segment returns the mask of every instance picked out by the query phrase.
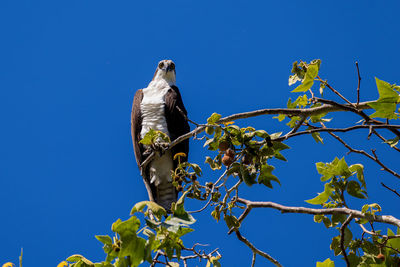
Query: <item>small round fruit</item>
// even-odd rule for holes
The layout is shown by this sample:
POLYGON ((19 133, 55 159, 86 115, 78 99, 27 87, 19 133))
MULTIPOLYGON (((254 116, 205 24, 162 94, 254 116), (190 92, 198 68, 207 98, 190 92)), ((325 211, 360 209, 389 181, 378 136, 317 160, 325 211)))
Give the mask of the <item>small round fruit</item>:
POLYGON ((232 158, 236 155, 235 154, 234 150, 233 150, 230 148, 226 150, 225 155, 226 155, 232 158))
POLYGON ((229 143, 226 141, 222 141, 218 144, 220 145, 218 146, 220 151, 226 151, 229 147, 229 143))
POLYGON ((234 162, 234 158, 230 156, 226 155, 222 158, 222 162, 225 166, 229 166, 230 165, 234 162))
POLYGON ((385 258, 385 255, 381 253, 380 252, 377 256, 377 259, 383 260, 384 262, 385 258))

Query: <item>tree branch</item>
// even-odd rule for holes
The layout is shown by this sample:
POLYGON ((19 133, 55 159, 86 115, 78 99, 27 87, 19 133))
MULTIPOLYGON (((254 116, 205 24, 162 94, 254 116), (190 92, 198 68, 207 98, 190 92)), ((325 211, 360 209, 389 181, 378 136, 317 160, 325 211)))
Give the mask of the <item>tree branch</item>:
POLYGON ((253 253, 258 254, 263 257, 267 259, 273 263, 277 266, 282 267, 282 265, 270 255, 258 249, 250 242, 244 237, 241 234, 238 229, 235 230, 237 238, 244 243, 251 249, 253 253))
POLYGON ((356 60, 355 64, 356 64, 358 79, 357 94, 357 102, 356 106, 358 107, 360 99, 360 89, 361 77, 360 75, 358 62, 356 60))
POLYGON ((318 209, 302 207, 295 207, 285 206, 277 203, 271 202, 257 202, 251 201, 241 198, 237 198, 237 202, 244 204, 248 207, 255 208, 270 208, 278 210, 284 213, 301 213, 315 215, 326 215, 339 214, 352 215, 353 218, 365 219, 372 222, 378 222, 390 224, 395 226, 400 227, 400 220, 390 215, 377 215, 373 216, 369 214, 365 214, 360 211, 342 207, 343 208, 338 208, 318 209))
MULTIPOLYGON (((264 109, 241 113, 234 114, 220 119, 217 123, 221 123, 233 121, 239 119, 244 119, 264 115, 275 115, 279 114, 305 117, 331 112, 344 111, 348 111, 353 106, 349 105, 340 105, 324 104, 324 105, 317 107, 301 109, 277 108, 268 109, 264 109)), ((206 129, 207 125, 200 125, 190 132, 179 137, 170 143, 166 151, 170 150, 171 148, 185 140, 190 138, 202 132, 206 129)), ((143 170, 151 160, 153 160, 156 155, 153 151, 139 167, 143 170)), ((371 108, 368 104, 375 101, 368 101, 366 102, 359 103, 358 110, 371 109, 371 108)))
POLYGON ((351 213, 343 223, 341 227, 340 228, 340 247, 343 255, 346 262, 347 267, 351 266, 350 265, 350 264, 346 251, 344 244, 344 240, 345 230, 348 224, 351 222, 352 218, 352 214, 351 213))
POLYGON ((398 196, 400 197, 400 195, 396 190, 391 188, 387 186, 382 182, 381 181, 381 185, 388 189, 389 190, 394 193, 398 196))
POLYGON ((345 128, 326 128, 320 127, 322 128, 315 128, 303 131, 297 132, 280 137, 272 140, 273 141, 283 141, 290 138, 301 135, 309 134, 317 132, 346 132, 358 129, 372 129, 376 128, 383 129, 400 129, 400 125, 392 125, 384 124, 382 125, 357 125, 345 128))
POLYGON ((354 106, 355 105, 348 100, 336 90, 330 85, 325 81, 324 81, 318 76, 317 75, 317 79, 321 82, 325 83, 326 87, 327 87, 333 92, 345 101, 350 105, 354 106))
POLYGON ((345 146, 351 152, 361 154, 369 158, 379 164, 383 169, 384 170, 388 172, 394 176, 400 179, 400 175, 391 169, 389 168, 380 161, 377 156, 375 150, 372 150, 373 156, 369 154, 363 150, 358 150, 351 147, 344 141, 339 137, 333 133, 331 132, 328 133, 332 136, 345 146))

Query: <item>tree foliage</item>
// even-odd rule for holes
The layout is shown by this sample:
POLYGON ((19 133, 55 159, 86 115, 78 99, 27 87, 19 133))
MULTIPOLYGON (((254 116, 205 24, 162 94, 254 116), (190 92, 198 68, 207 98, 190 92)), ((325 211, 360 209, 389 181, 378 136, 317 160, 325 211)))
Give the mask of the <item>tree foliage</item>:
MULTIPOLYGON (((357 103, 351 102, 319 75, 321 60, 314 60, 309 63, 302 61, 294 63, 288 86, 296 86, 291 92, 300 93, 294 100, 289 99, 285 108, 256 110, 224 117, 214 112, 204 125, 192 122, 197 128, 172 142, 162 132, 150 131, 141 142, 151 145, 168 141, 167 150, 186 139, 194 137, 196 142, 204 142, 204 146, 209 152, 203 165, 183 161, 172 174, 174 184, 182 193, 180 199, 170 207, 173 214, 167 214, 165 210, 154 202, 144 201, 134 205, 129 219, 125 221, 118 219, 111 227, 116 236, 99 235, 95 237, 102 243, 106 256, 103 262, 94 263, 80 255, 72 255, 64 261, 62 266, 81 267, 123 267, 145 265, 187 266, 191 259, 205 260, 205 266, 220 266, 219 260, 221 256, 218 250, 205 251, 196 244, 189 247, 182 243, 182 236, 192 233, 195 222, 195 213, 208 212, 217 221, 224 221, 230 234, 235 233, 238 239, 248 246, 253 256, 251 263, 253 267, 257 256, 264 258, 277 266, 281 266, 278 259, 256 247, 240 233, 243 221, 254 208, 271 208, 287 213, 303 213, 313 215, 315 223, 322 223, 327 228, 336 229, 337 234, 331 242, 332 255, 341 256, 348 266, 396 266, 400 264, 400 220, 392 215, 382 215, 381 205, 368 202, 367 178, 364 174, 364 162, 348 162, 343 155, 338 155, 329 162, 316 162, 316 170, 320 174, 321 192, 305 200, 311 207, 291 207, 268 201, 255 201, 242 198, 239 192, 240 187, 251 187, 257 184, 272 189, 280 184, 271 159, 286 161, 285 150, 294 149, 285 144, 286 140, 303 135, 311 135, 317 143, 325 142, 320 133, 326 133, 346 148, 351 153, 361 154, 368 161, 372 161, 397 179, 400 175, 381 160, 374 149, 367 151, 354 148, 337 134, 363 129, 367 131, 369 136, 374 135, 387 144, 387 149, 400 152, 397 146, 400 136, 399 125, 394 123, 399 117, 398 108, 400 87, 375 78, 379 97, 376 101, 360 102, 360 75, 357 90, 357 103), (241 127, 234 122, 252 117, 274 115, 278 122, 282 124, 282 131, 274 133, 252 127, 241 127), (344 127, 328 127, 331 121, 339 111, 352 113, 360 117, 360 121, 344 127), (184 204, 187 198, 205 203, 201 209, 188 213, 184 204), (202 168, 210 168, 215 174, 215 179, 202 179, 202 168), (351 208, 351 201, 356 198, 365 202, 361 210, 351 208), (336 94, 340 101, 322 98, 326 89, 336 94), (350 231, 349 224, 361 228, 361 235, 350 231), (397 226, 396 234, 387 226, 397 226), (381 131, 385 132, 386 137, 382 136, 381 131)), ((336 266, 331 259, 316 263, 317 267, 336 266)), ((142 169, 156 155, 154 151, 143 164, 142 169)), ((396 190, 382 184, 387 189, 400 197, 396 190)), ((178 154, 174 157, 186 156, 178 154)))

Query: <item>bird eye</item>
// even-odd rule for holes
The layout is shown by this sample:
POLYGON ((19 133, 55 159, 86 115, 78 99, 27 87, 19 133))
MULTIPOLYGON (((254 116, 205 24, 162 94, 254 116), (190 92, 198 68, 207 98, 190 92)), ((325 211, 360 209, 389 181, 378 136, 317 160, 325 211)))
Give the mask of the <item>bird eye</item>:
POLYGON ((161 69, 164 67, 164 63, 162 62, 160 62, 158 66, 160 70, 161 69))
POLYGON ((173 63, 171 63, 169 68, 172 70, 176 69, 175 68, 175 64, 173 63))

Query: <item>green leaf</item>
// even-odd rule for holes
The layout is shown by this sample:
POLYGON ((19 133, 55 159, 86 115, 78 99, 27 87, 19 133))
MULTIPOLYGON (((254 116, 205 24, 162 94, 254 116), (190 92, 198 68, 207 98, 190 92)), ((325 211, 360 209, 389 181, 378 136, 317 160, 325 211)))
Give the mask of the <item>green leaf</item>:
POLYGON ((396 105, 399 101, 399 93, 394 90, 395 86, 388 83, 377 78, 375 78, 379 94, 379 99, 374 102, 368 105, 376 111, 369 116, 376 117, 392 119, 396 119, 398 117, 395 113, 396 109, 396 105))
MULTIPOLYGON (((392 238, 387 241, 387 245, 393 247, 395 249, 400 250, 400 238, 392 238)), ((389 236, 393 236, 395 235, 391 229, 389 228, 388 227, 387 234, 389 236)), ((397 232, 397 234, 400 234, 400 231, 398 227, 397 232)))
POLYGON ((258 182, 259 184, 263 184, 270 188, 272 188, 271 180, 277 182, 280 186, 280 182, 278 178, 272 174, 272 172, 275 168, 273 166, 266 164, 261 165, 260 174, 258 178, 258 182))
POLYGON ((140 143, 144 145, 151 145, 157 142, 158 141, 163 141, 169 143, 170 143, 170 139, 168 135, 167 134, 163 132, 150 129, 146 134, 139 142, 140 143))
POLYGON ((266 131, 262 130, 256 130, 255 133, 256 136, 260 137, 265 139, 265 138, 269 137, 269 135, 266 131))
POLYGON ((229 167, 229 168, 227 172, 227 176, 229 176, 233 174, 239 174, 240 172, 241 164, 237 162, 232 163, 229 167))
POLYGON ((363 248, 364 253, 373 254, 371 255, 376 255, 380 252, 379 251, 378 247, 374 244, 368 241, 364 240, 364 241, 361 245, 362 250, 363 248))
POLYGON ((71 262, 77 262, 81 260, 83 258, 85 258, 81 255, 77 254, 73 255, 72 255, 66 259, 66 261, 71 262))
POLYGON ((323 162, 316 163, 317 172, 324 176, 321 177, 321 181, 326 181, 333 177, 334 176, 341 176, 345 178, 351 177, 352 173, 347 164, 343 158, 339 160, 337 157, 330 163, 321 163, 323 162))
POLYGON ((347 218, 345 214, 334 213, 334 215, 333 213, 331 217, 332 219, 332 223, 335 227, 338 223, 343 223, 346 219, 347 218))
POLYGON ((297 81, 301 81, 302 79, 297 76, 299 75, 290 75, 289 78, 288 85, 290 86, 296 83, 297 81))
POLYGON ((190 165, 194 172, 199 176, 203 175, 202 174, 202 170, 198 164, 192 163, 190 165))
POLYGON ((328 217, 324 216, 322 220, 326 228, 328 228, 332 227, 332 223, 328 217))
POLYGON ((323 144, 323 138, 321 137, 319 132, 312 132, 311 134, 314 139, 317 143, 319 143, 323 144))
POLYGON ((205 164, 206 163, 208 163, 211 169, 214 170, 221 169, 222 165, 221 164, 216 162, 211 158, 208 156, 206 156, 205 164))
POLYGON ((382 118, 393 119, 397 119, 397 115, 395 114, 396 108, 396 104, 391 102, 376 101, 376 102, 369 103, 368 105, 376 111, 374 113, 369 116, 372 118, 377 118, 375 117, 382 118))
POLYGON ((377 78, 375 78, 376 80, 376 84, 378 89, 379 95, 379 100, 382 99, 384 99, 395 102, 396 104, 399 99, 399 95, 394 89, 394 85, 392 85, 388 83, 377 78))
POLYGON ((218 206, 216 206, 214 210, 211 214, 212 217, 218 222, 220 219, 220 211, 218 206))
POLYGON ((241 164, 240 166, 240 170, 239 174, 240 176, 246 184, 246 185, 250 186, 256 183, 256 173, 251 173, 249 168, 241 164))
POLYGON ((352 233, 347 226, 344 231, 344 244, 345 248, 347 248, 349 244, 353 237, 352 233))
POLYGON ((280 137, 282 134, 282 132, 276 132, 278 133, 274 133, 270 135, 270 138, 273 140, 280 137))
POLYGON ((106 235, 96 235, 95 238, 101 242, 101 243, 109 245, 112 245, 112 240, 110 236, 106 235))
POLYGON ((392 147, 395 147, 398 143, 400 139, 397 135, 396 137, 392 139, 388 139, 388 140, 384 142, 388 144, 392 147))
POLYGON ((222 257, 220 256, 213 256, 211 257, 210 257, 206 265, 206 267, 211 267, 211 263, 213 266, 214 267, 221 267, 221 265, 218 260, 222 257))
POLYGON ((216 123, 219 119, 220 121, 221 115, 217 113, 213 113, 207 120, 207 124, 216 124, 216 123))
POLYGON ((278 116, 272 117, 278 119, 280 123, 282 121, 286 118, 286 115, 280 114, 278 116))
POLYGON ((275 158, 283 161, 287 161, 287 160, 279 151, 275 151, 274 156, 275 158))
POLYGON ((326 216, 322 215, 314 215, 314 222, 319 223, 321 223, 322 222, 324 217, 326 216))
POLYGON ((305 74, 305 78, 303 79, 302 84, 295 88, 292 92, 303 92, 307 91, 312 87, 314 83, 314 79, 318 76, 319 68, 320 61, 316 61, 314 62, 309 64, 307 68, 307 70, 305 74))
POLYGON ((204 144, 203 147, 209 146, 208 149, 214 151, 218 149, 218 145, 219 143, 217 138, 207 138, 207 140, 204 144))
POLYGON ((337 236, 333 238, 330 246, 330 249, 334 251, 334 255, 336 256, 340 254, 341 253, 340 242, 340 236, 337 236))
POLYGON ((303 92, 307 91, 311 88, 314 83, 314 81, 312 80, 308 80, 304 81, 298 86, 293 90, 291 91, 294 92, 303 92))
POLYGON ((185 221, 190 222, 193 220, 194 220, 192 216, 186 212, 186 211, 184 208, 184 201, 186 196, 189 191, 185 191, 175 204, 173 204, 173 206, 172 211, 174 216, 180 219, 185 221))
POLYGON ((349 181, 347 185, 347 191, 350 195, 359 198, 364 199, 368 198, 362 193, 364 192, 361 188, 359 183, 356 181, 349 181))
POLYGON ((352 172, 356 172, 357 174, 357 179, 361 182, 361 186, 365 188, 366 188, 366 185, 364 177, 364 166, 361 164, 354 164, 350 166, 349 169, 352 172))
POLYGON ((233 227, 237 228, 240 227, 240 224, 238 220, 235 216, 231 215, 226 215, 225 214, 224 219, 229 229, 231 229, 233 227))
POLYGON ((329 258, 327 259, 323 262, 318 262, 316 263, 316 267, 335 267, 335 265, 333 261, 329 258))
POLYGON ((369 207, 369 206, 370 205, 367 204, 363 205, 361 212, 364 213, 366 213, 369 207))
POLYGON ((161 206, 156 203, 157 202, 147 201, 143 201, 136 203, 132 209, 130 214, 132 215, 136 212, 138 212, 142 211, 147 205, 148 209, 149 209, 153 211, 154 215, 155 215, 160 218, 162 216, 167 214, 165 209, 161 206))
POLYGON ((140 220, 133 215, 131 218, 125 221, 121 221, 119 218, 112 226, 112 230, 120 235, 121 243, 121 248, 118 257, 120 258, 129 256, 132 266, 138 266, 144 259, 144 253, 145 245, 146 241, 141 237, 137 237, 136 233, 140 226, 140 220))
POLYGON ((273 141, 273 149, 275 150, 279 150, 279 151, 291 148, 289 146, 281 142, 279 142, 273 141))
POLYGON ((324 187, 324 192, 318 194, 315 198, 308 200, 304 201, 310 204, 317 205, 319 205, 325 203, 329 198, 332 194, 333 190, 331 187, 331 185, 327 183, 324 187))
POLYGON ((206 127, 205 131, 208 135, 212 135, 214 132, 214 127, 206 127))
POLYGON ((328 195, 324 192, 320 193, 317 194, 319 195, 315 197, 315 198, 304 201, 308 203, 310 204, 317 205, 319 205, 324 203, 329 199, 329 195, 328 195))

